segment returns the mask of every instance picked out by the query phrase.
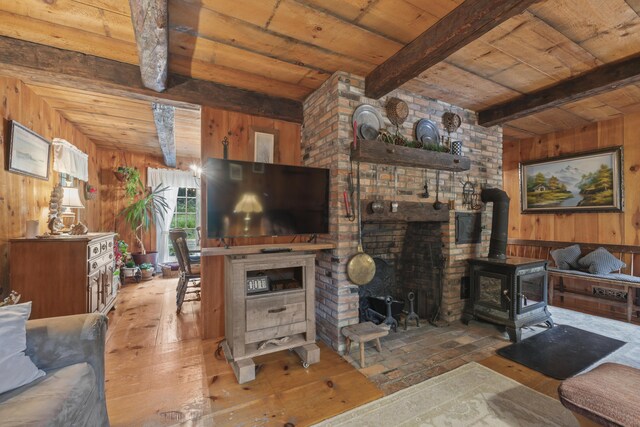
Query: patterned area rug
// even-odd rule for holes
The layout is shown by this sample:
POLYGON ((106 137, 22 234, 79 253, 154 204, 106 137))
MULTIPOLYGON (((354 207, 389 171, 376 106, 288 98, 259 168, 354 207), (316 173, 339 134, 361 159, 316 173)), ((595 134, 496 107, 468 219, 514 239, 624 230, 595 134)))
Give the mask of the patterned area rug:
POLYGON ((452 371, 400 391, 327 420, 317 425, 322 427, 337 426, 467 426, 473 425, 494 426, 575 426, 579 425, 572 413, 563 407, 559 401, 539 393, 485 367, 473 362, 452 371))

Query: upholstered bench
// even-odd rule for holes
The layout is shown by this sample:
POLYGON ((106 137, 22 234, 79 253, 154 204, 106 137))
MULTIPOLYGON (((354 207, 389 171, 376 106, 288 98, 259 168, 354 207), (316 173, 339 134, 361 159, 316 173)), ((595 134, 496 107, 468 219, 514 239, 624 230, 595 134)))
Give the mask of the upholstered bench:
POLYGON ((563 381, 558 389, 561 402, 565 407, 602 425, 611 426, 640 426, 640 370, 629 366, 613 363, 604 363, 591 371, 563 381))

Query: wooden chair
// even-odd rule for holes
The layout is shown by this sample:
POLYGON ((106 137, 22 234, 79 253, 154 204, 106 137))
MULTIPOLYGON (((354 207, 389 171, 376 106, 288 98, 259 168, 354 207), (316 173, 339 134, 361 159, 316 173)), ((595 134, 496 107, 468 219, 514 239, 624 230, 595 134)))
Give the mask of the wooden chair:
POLYGON ((183 229, 170 229, 169 234, 178 262, 180 271, 178 284, 176 290, 176 299, 177 313, 180 313, 183 302, 196 301, 200 301, 200 261, 199 256, 194 256, 187 246, 187 232, 183 229), (193 293, 196 297, 185 300, 186 293, 193 293), (193 282, 192 286, 189 285, 193 282))

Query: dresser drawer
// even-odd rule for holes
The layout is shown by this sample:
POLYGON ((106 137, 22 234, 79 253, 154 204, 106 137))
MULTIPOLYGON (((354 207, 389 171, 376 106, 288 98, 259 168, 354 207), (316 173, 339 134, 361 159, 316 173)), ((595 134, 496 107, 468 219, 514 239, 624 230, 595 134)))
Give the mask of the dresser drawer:
POLYGON ((88 258, 91 259, 95 258, 97 256, 103 255, 109 253, 113 253, 113 247, 114 243, 112 238, 108 238, 110 239, 105 239, 91 242, 88 246, 88 258))
POLYGON ((96 257, 100 255, 101 251, 101 242, 97 241, 98 242, 93 242, 88 245, 88 259, 91 259, 96 257))
POLYGON ((88 261, 88 275, 95 271, 99 269, 103 266, 112 264, 113 257, 113 253, 105 253, 105 254, 95 258, 88 261))
POLYGON ((246 331, 252 331, 277 326, 290 324, 300 322, 306 320, 305 303, 305 292, 297 292, 280 295, 271 295, 252 298, 246 300, 246 331))

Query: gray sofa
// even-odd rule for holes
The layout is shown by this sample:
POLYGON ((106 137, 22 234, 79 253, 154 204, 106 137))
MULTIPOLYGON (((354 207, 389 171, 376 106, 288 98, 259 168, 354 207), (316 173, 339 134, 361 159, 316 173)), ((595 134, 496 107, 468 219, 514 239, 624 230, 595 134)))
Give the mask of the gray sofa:
POLYGON ((107 317, 101 314, 83 314, 77 315, 33 320, 27 321, 27 354, 37 367, 45 371, 46 375, 31 383, 0 395, 0 426, 109 426, 104 389, 104 354, 107 317))

